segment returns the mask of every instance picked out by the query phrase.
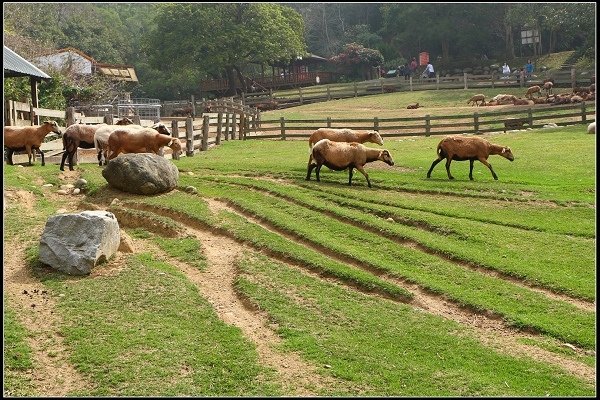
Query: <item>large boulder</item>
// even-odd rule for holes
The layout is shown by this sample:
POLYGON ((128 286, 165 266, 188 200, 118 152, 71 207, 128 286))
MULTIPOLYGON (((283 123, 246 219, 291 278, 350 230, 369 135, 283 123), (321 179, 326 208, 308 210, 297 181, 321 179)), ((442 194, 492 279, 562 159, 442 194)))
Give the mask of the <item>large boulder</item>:
POLYGON ((170 191, 176 187, 179 174, 177 167, 169 160, 152 153, 132 153, 128 154, 123 154, 111 160, 102 172, 103 176, 111 187, 127 192, 137 194, 149 195, 162 193, 170 191))
POLYGON ((120 242, 120 232, 118 222, 114 214, 107 211, 84 211, 79 213, 59 214, 52 216, 47 220, 45 228, 40 240, 39 253, 39 261, 67 274, 76 275, 83 275, 90 274, 92 268, 101 262, 108 259, 117 252, 120 242))

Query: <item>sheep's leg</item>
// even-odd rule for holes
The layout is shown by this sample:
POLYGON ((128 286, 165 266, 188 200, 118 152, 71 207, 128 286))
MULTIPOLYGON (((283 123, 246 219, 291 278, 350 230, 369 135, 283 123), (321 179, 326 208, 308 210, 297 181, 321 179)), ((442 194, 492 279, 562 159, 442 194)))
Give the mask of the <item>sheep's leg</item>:
POLYGON ((446 167, 448 178, 451 180, 455 178, 451 175, 450 170, 450 166, 452 158, 450 157, 448 157, 446 163, 446 167))
POLYGON ((437 164, 443 160, 443 158, 439 158, 435 160, 434 160, 427 174, 427 178, 430 178, 431 174, 432 171, 437 164))
POLYGON ((497 180, 498 180, 498 178, 491 165, 487 160, 483 159, 479 159, 479 161, 488 167, 491 172, 494 179, 497 180))
POLYGON ((357 165, 356 169, 362 173, 365 177, 367 181, 368 185, 368 187, 372 187, 371 184, 368 174, 364 169, 364 167, 358 167, 357 165))
POLYGON ((41 158, 41 165, 44 166, 45 166, 45 160, 43 150, 42 152, 40 148, 36 148, 34 149, 34 153, 35 155, 35 151, 36 149, 39 153, 41 158))
POLYGON ((469 162, 470 160, 470 169, 469 176, 470 180, 473 180, 473 176, 472 174, 474 163, 474 159, 470 159, 469 162))
POLYGON ((62 171, 64 171, 64 165, 66 160, 68 156, 68 152, 66 151, 65 151, 62 156, 61 163, 59 169, 62 171))
POLYGON ((349 168, 349 181, 348 185, 350 186, 352 185, 351 181, 352 182, 353 171, 353 167, 351 165, 349 168))
POLYGON ((310 178, 312 171, 316 166, 316 164, 313 164, 309 163, 307 169, 307 174, 306 179, 307 181, 311 179, 310 178))
MULTIPOLYGON (((32 150, 31 146, 26 146, 26 149, 28 156, 29 165, 32 165, 32 156, 33 148, 32 150)), ((35 161, 35 157, 33 154, 33 161, 35 161)))
POLYGON ((6 148, 5 151, 5 157, 8 165, 13 165, 13 161, 12 157, 14 152, 12 149, 6 148))
POLYGON ((317 182, 320 182, 320 171, 322 167, 322 164, 316 166, 316 176, 317 182))

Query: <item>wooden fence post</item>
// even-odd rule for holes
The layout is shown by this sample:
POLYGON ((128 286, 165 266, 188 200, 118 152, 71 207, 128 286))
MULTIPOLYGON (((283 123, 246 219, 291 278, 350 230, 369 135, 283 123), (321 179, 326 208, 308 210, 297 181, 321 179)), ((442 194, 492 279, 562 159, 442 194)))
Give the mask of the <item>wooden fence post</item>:
POLYGON ((237 115, 235 112, 232 114, 231 135, 231 139, 234 140, 235 140, 236 136, 237 124, 237 115))
POLYGON ((240 119, 238 135, 238 140, 242 140, 245 136, 246 114, 242 113, 240 115, 240 119))
POLYGON ((302 88, 300 87, 298 87, 299 96, 300 100, 300 104, 302 105, 303 103, 303 99, 302 88))
POLYGON ((39 117, 36 118, 36 115, 35 113, 33 104, 31 102, 29 103, 30 109, 30 121, 32 126, 35 125, 36 125, 36 119, 39 121, 39 117))
POLYGON ((380 83, 381 91, 382 95, 384 92, 384 86, 383 79, 380 79, 380 83))
POLYGON ((495 77, 493 73, 491 75, 491 84, 492 88, 495 88, 495 77))
POLYGON ((412 75, 409 76, 409 81, 410 91, 413 91, 413 86, 412 75))
POLYGON ((587 121, 586 110, 586 106, 585 102, 582 102, 581 105, 581 109, 582 123, 585 123, 587 121))
POLYGON ((75 124, 75 108, 73 107, 67 107, 66 114, 66 125, 67 127, 71 125, 75 124))
POLYGON ((269 95, 271 102, 273 99, 273 92, 272 88, 269 88, 269 95))
POLYGON ((191 95, 191 110, 192 118, 196 118, 196 113, 195 96, 193 95, 191 95))
MULTIPOLYGON (((171 135, 175 140, 179 141, 179 134, 178 125, 178 121, 171 121, 171 135)), ((180 155, 173 155, 172 158, 176 160, 178 160, 180 159, 180 155)))
POLYGON ((221 112, 219 112, 217 116, 217 127, 216 140, 216 144, 219 145, 221 141, 222 125, 222 121, 223 113, 221 112))
POLYGON ((203 120, 202 132, 201 147, 201 151, 206 151, 208 147, 208 137, 210 126, 210 116, 206 115, 204 115, 203 120))
POLYGON ((327 117, 327 127, 330 128, 331 128, 332 120, 331 122, 331 117, 327 117))
POLYGON ((426 133, 425 131, 426 137, 428 137, 430 136, 431 125, 430 127, 430 116, 429 114, 425 116, 426 128, 426 133))
POLYGON ((467 74, 465 71, 463 74, 464 85, 464 89, 468 89, 468 79, 467 74))
POLYGON ((229 140, 229 136, 230 118, 230 114, 226 112, 225 115, 225 125, 224 134, 224 138, 227 142, 229 140))
POLYGON ((281 139, 284 140, 286 139, 285 128, 285 121, 284 117, 280 117, 281 135, 281 139))
POLYGON ((327 99, 328 101, 331 100, 330 88, 328 85, 326 89, 327 91, 327 99))
POLYGON ((571 68, 571 75, 570 73, 571 79, 571 84, 573 90, 576 86, 576 75, 575 68, 571 68))
POLYGON ((136 115, 133 116, 132 119, 134 123, 134 124, 139 125, 141 125, 141 120, 140 116, 136 114, 136 115))
POLYGON ((357 88, 357 84, 358 83, 354 82, 354 97, 357 97, 357 91, 358 93, 357 88))
POLYGON ((245 94, 242 90, 241 97, 241 104, 244 105, 245 105, 246 101, 245 100, 245 94))
POLYGON ((186 118, 186 156, 190 157, 194 155, 193 138, 193 120, 191 117, 187 117, 189 118, 186 118))
POLYGON ((479 134, 479 115, 476 111, 474 114, 474 132, 475 134, 479 134))
POLYGON ((528 110, 528 123, 530 128, 534 127, 533 126, 533 121, 532 110, 530 107, 528 110))
POLYGON ((439 86, 440 78, 439 73, 436 73, 436 89, 439 90, 439 86))
POLYGON ((374 129, 375 131, 379 131, 379 122, 378 117, 374 117, 373 119, 374 129))

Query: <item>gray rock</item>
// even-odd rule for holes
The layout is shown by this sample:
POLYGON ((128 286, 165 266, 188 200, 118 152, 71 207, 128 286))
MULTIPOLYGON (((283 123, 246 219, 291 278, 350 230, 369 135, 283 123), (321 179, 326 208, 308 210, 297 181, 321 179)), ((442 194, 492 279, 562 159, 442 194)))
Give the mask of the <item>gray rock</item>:
POLYGON ((128 154, 123 154, 110 161, 106 167, 101 173, 111 187, 123 191, 136 194, 151 195, 170 191, 176 187, 179 174, 177 167, 169 160, 152 153, 132 153, 128 154))
POLYGON ((67 274, 76 275, 86 275, 100 262, 109 259, 118 249, 120 242, 120 232, 118 222, 114 214, 107 211, 84 211, 79 213, 69 214, 60 214, 52 216, 47 220, 45 228, 40 240, 39 253, 39 261, 67 274))

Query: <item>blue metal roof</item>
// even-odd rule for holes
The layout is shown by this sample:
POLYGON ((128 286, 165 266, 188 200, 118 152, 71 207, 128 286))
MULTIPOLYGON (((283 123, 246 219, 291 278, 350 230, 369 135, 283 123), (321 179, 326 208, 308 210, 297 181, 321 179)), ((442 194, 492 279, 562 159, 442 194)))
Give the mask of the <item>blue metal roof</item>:
POLYGON ((6 46, 4 46, 3 57, 4 77, 11 77, 28 76, 41 79, 50 79, 52 78, 34 65, 10 49, 6 46))

